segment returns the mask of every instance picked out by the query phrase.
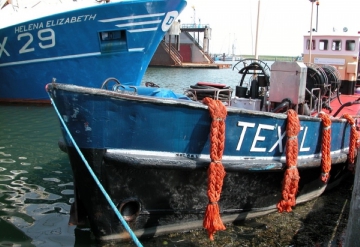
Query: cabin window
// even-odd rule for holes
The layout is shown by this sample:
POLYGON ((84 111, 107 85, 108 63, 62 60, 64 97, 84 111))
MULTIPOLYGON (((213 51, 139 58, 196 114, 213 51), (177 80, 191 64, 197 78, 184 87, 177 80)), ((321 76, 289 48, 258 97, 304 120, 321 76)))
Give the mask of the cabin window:
POLYGON ((321 39, 319 42, 319 50, 328 50, 328 40, 321 39))
POLYGON ((349 51, 354 51, 355 49, 355 40, 346 40, 346 50, 349 51))
POLYGON ((101 52, 111 52, 126 51, 127 49, 127 43, 126 34, 127 34, 125 30, 113 30, 109 31, 105 31, 99 32, 99 35, 101 52))
MULTIPOLYGON (((307 40, 307 42, 306 49, 309 50, 310 48, 310 40, 307 40)), ((316 41, 312 40, 312 50, 315 50, 315 42, 316 41)))
POLYGON ((332 43, 332 50, 335 51, 341 51, 342 41, 340 40, 333 40, 332 43))

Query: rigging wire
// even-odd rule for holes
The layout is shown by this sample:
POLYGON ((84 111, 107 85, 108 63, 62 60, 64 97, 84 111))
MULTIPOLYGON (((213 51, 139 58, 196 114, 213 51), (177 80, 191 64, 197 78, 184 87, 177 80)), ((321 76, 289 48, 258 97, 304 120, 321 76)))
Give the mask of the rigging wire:
POLYGON ((78 153, 85 165, 88 170, 106 199, 109 203, 114 212, 130 235, 136 246, 141 247, 142 247, 142 245, 134 233, 128 225, 121 214, 119 212, 115 205, 97 177, 90 166, 79 148, 76 143, 68 129, 57 108, 55 103, 49 93, 48 93, 52 104, 62 124, 78 153))

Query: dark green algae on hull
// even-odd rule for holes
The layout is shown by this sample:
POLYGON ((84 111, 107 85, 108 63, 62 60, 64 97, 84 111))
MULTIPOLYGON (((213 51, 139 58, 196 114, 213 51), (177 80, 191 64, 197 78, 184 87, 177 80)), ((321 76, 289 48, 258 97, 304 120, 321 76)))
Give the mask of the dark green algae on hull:
MULTIPOLYGON (((350 175, 336 187, 330 190, 326 191, 319 197, 308 202, 296 205, 291 213, 282 213, 274 212, 264 216, 252 219, 241 221, 226 225, 226 230, 216 232, 214 241, 209 240, 206 229, 191 230, 186 232, 174 233, 157 237, 141 240, 142 246, 153 247, 201 247, 205 246, 220 247, 241 247, 245 246, 254 247, 267 247, 271 246, 292 247, 304 246, 309 247, 333 247, 344 246, 344 243, 351 199, 353 182, 354 177, 350 175)), ((99 244, 103 246, 119 246, 118 242, 105 242, 99 244)), ((133 242, 127 242, 120 245, 126 247, 135 246, 133 242)))

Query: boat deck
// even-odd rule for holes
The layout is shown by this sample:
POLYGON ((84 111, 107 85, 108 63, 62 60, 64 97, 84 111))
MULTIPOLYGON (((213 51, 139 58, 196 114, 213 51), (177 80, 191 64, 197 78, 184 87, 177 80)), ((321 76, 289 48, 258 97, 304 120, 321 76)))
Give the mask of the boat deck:
MULTIPOLYGON (((354 104, 354 105, 346 107, 343 107, 345 108, 341 110, 341 113, 342 115, 346 113, 354 117, 360 117, 360 104, 354 104)), ((356 94, 354 95, 340 95, 340 99, 343 105, 344 103, 356 101, 360 99, 360 94, 356 94)), ((333 109, 332 113, 334 113, 342 106, 336 97, 331 103, 331 106, 333 109)))
MULTIPOLYGON (((350 102, 359 101, 360 99, 360 94, 348 95, 346 95, 342 94, 341 96, 340 94, 340 98, 341 104, 337 98, 333 99, 330 104, 332 111, 330 112, 327 110, 322 109, 325 112, 331 115, 335 115, 342 105, 346 104, 350 104, 350 102)), ((337 117, 341 117, 345 114, 348 114, 354 118, 357 129, 360 134, 360 120, 359 122, 360 116, 360 104, 351 104, 353 105, 346 106, 335 116, 337 117)))

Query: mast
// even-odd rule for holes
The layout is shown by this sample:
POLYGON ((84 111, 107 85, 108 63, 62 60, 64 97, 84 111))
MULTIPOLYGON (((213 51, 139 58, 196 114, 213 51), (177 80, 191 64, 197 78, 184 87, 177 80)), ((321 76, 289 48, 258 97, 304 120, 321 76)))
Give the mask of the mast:
POLYGON ((313 12, 313 8, 314 2, 317 0, 308 0, 310 1, 312 5, 311 10, 311 14, 310 29, 310 34, 309 49, 309 61, 307 62, 311 63, 311 53, 313 45, 312 44, 312 28, 313 30, 312 26, 313 12))
POLYGON ((316 19, 316 32, 318 32, 318 15, 319 1, 317 0, 316 3, 317 8, 316 19))
POLYGON ((257 21, 256 33, 255 48, 255 59, 258 59, 258 49, 257 51, 258 45, 258 35, 259 23, 260 7, 260 0, 258 0, 258 6, 257 21))

